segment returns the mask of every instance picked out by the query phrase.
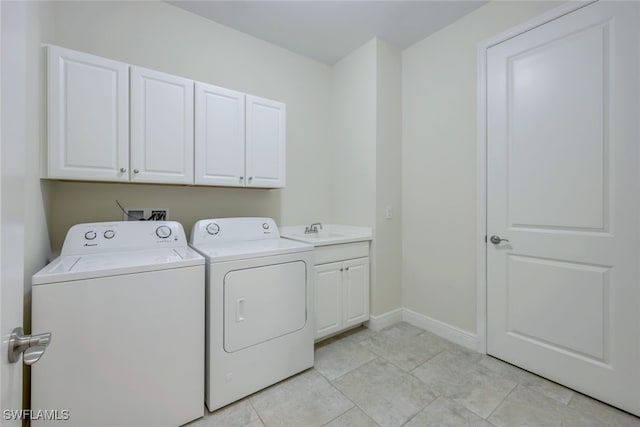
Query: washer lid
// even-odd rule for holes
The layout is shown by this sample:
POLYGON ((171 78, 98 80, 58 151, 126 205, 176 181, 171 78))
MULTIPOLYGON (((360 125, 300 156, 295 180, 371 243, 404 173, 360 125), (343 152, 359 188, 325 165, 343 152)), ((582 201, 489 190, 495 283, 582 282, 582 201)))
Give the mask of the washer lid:
POLYGON ((312 251, 313 245, 281 238, 270 239, 247 241, 239 241, 213 242, 196 245, 192 244, 192 247, 197 250, 206 257, 209 262, 219 262, 232 260, 245 259, 286 254, 299 252, 312 251))
POLYGON ((39 285, 85 279, 162 270, 200 265, 204 265, 204 258, 191 248, 184 247, 138 251, 123 251, 97 254, 60 256, 33 276, 32 285, 39 285))

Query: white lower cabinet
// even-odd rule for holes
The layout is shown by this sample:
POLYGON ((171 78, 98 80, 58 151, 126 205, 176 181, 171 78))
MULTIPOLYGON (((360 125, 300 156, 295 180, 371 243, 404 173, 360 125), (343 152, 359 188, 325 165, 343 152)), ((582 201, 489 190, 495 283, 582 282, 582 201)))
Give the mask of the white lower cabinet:
POLYGON ((316 309, 315 313, 316 327, 315 339, 321 338, 337 332, 342 329, 342 305, 343 301, 342 284, 342 273, 340 270, 342 263, 333 263, 315 266, 315 301, 316 309))
POLYGON ((315 339, 317 340, 353 326, 363 323, 369 319, 369 256, 324 264, 316 265, 315 270, 316 330, 315 339))

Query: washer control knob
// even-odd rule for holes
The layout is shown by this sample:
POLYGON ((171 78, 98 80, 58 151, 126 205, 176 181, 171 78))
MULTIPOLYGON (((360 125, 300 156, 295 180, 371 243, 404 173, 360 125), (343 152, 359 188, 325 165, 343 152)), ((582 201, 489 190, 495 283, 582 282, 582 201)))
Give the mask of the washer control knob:
POLYGON ((163 225, 159 226, 156 230, 156 235, 160 238, 165 239, 171 236, 172 232, 171 228, 169 226, 163 225))
POLYGON ((84 236, 86 240, 93 240, 97 237, 97 233, 94 231, 87 231, 84 236))
POLYGON ((211 235, 216 235, 219 233, 220 229, 219 225, 215 223, 209 223, 206 227, 207 232, 211 235))
POLYGON ((106 230, 103 235, 105 239, 111 239, 115 236, 115 232, 112 230, 106 230))
POLYGON ((268 230, 269 228, 269 224, 265 222, 265 223, 262 224, 262 228, 265 230, 268 230))

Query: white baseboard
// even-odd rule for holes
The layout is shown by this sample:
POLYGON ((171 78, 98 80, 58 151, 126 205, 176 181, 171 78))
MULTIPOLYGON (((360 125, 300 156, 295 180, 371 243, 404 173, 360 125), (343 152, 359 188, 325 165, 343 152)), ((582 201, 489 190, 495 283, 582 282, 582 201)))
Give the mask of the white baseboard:
POLYGON ((402 308, 402 320, 419 328, 424 329, 457 344, 478 352, 479 346, 478 336, 456 327, 413 311, 405 308, 402 308))
POLYGON ((374 331, 378 331, 394 324, 404 321, 415 326, 435 334, 450 341, 475 351, 479 351, 479 339, 477 335, 438 320, 429 317, 406 308, 399 308, 377 316, 371 315, 367 325, 368 328, 374 331))
POLYGON ((384 328, 400 322, 403 320, 403 308, 399 308, 394 310, 387 312, 377 316, 371 315, 367 325, 368 328, 374 331, 378 331, 384 328))

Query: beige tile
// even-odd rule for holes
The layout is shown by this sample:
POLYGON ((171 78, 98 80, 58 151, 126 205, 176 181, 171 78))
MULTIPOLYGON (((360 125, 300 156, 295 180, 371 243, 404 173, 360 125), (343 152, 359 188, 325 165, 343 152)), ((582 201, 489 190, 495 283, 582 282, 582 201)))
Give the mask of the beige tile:
POLYGON ((640 418, 583 395, 579 393, 574 393, 574 397, 569 404, 569 407, 573 408, 586 416, 595 420, 603 426, 607 426, 636 427, 640 426, 640 418))
POLYGON ((227 406, 211 413, 205 407, 205 416, 193 423, 187 424, 188 427, 215 427, 219 426, 232 427, 258 427, 263 425, 256 412, 251 405, 246 399, 227 406))
POLYGON ((376 358, 376 355, 363 346, 351 340, 338 340, 316 349, 315 354, 314 368, 329 380, 333 380, 358 367, 376 358))
POLYGON ((458 426, 491 427, 491 424, 474 413, 468 410, 463 406, 445 397, 439 397, 422 411, 408 422, 404 427, 425 427, 458 426))
POLYGON ((424 332, 425 336, 427 334, 431 335, 433 340, 434 340, 441 346, 450 353, 463 357, 467 359, 468 363, 476 363, 486 356, 478 352, 462 346, 443 338, 429 332, 424 332))
POLYGON ((380 426, 370 418, 361 410, 357 407, 354 407, 342 415, 325 425, 327 427, 378 427, 380 426))
POLYGON ((344 342, 349 341, 356 343, 367 339, 377 333, 363 326, 358 328, 350 330, 342 334, 337 337, 339 340, 344 342))
POLYGON ((423 329, 417 327, 405 322, 399 322, 383 329, 377 332, 376 335, 388 336, 393 337, 410 337, 418 335, 425 332, 423 329))
POLYGON ((461 404, 485 419, 492 412, 518 383, 502 377, 475 363, 466 354, 455 354, 444 351, 412 371, 413 375, 422 380, 436 395, 447 397, 461 404))
POLYGON ((349 342, 358 343, 367 339, 376 334, 377 333, 363 326, 360 326, 335 336, 321 340, 314 345, 316 350, 323 347, 339 341, 342 342, 349 342))
POLYGON ((588 417, 556 400, 549 398, 523 385, 519 386, 507 397, 488 419, 493 424, 499 427, 538 426, 599 426, 597 420, 588 417))
POLYGON ((249 400, 264 423, 267 427, 278 426, 320 426, 334 419, 354 406, 352 402, 346 398, 323 377, 316 371, 312 369, 286 380, 252 396, 249 400))
POLYGON ((419 380, 391 364, 379 359, 375 359, 334 381, 334 385, 361 408, 365 413, 381 426, 400 426, 421 410, 435 398, 427 386, 419 380))
POLYGON ((478 364, 506 378, 517 382, 539 392, 544 395, 565 404, 569 403, 575 393, 572 390, 534 374, 487 355, 478 364))
POLYGON ((426 334, 422 333, 415 335, 407 334, 405 330, 397 333, 390 331, 380 333, 363 342, 362 345, 366 347, 377 355, 407 372, 413 369, 444 350, 443 340, 431 334, 426 334))

